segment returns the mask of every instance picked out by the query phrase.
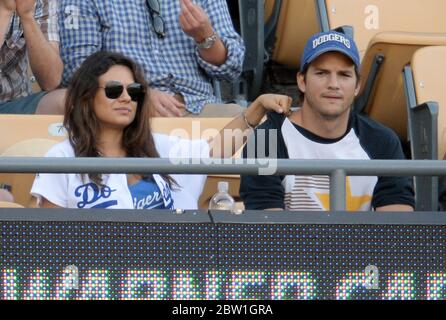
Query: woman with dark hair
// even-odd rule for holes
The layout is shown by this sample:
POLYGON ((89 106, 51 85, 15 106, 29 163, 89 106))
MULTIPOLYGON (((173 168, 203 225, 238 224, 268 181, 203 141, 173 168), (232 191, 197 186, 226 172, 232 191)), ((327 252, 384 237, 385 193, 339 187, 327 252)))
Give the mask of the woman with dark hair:
MULTIPOLYGON (((165 135, 151 133, 149 117, 150 109, 148 102, 148 86, 138 65, 121 54, 102 51, 88 57, 73 76, 67 91, 65 110, 64 125, 68 133, 68 139, 56 145, 47 153, 47 157, 169 157, 173 149, 180 150, 182 157, 196 158, 213 156, 218 157, 225 153, 223 137, 214 148, 204 140, 173 139, 165 135)), ((38 174, 34 182, 31 193, 38 198, 41 207, 96 208, 193 209, 197 207, 197 201, 204 185, 205 175, 162 175, 154 174, 145 176, 136 174, 38 174)), ((290 105, 290 97, 275 95, 265 95, 260 97, 241 115, 228 124, 224 129, 245 129, 252 124, 258 124, 267 111, 288 112, 290 105)))

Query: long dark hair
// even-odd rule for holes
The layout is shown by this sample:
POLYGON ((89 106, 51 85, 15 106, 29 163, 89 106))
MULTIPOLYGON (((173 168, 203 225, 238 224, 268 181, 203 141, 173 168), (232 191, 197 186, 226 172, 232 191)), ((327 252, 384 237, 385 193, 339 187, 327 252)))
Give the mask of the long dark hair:
MULTIPOLYGON (((105 51, 100 51, 89 56, 71 78, 66 95, 64 125, 68 133, 68 137, 76 157, 101 157, 98 147, 97 139, 100 125, 93 108, 94 98, 99 88, 98 78, 109 70, 112 66, 119 65, 128 67, 131 71, 136 82, 142 84, 145 89, 145 94, 137 103, 135 119, 124 129, 122 144, 127 157, 159 157, 151 131, 149 115, 150 113, 148 99, 148 86, 141 69, 135 62, 121 54, 105 51)), ((92 173, 87 176, 98 185, 102 185, 101 175, 97 173, 92 173)), ((171 186, 177 183, 168 175, 161 175, 171 186)), ((149 176, 142 175, 144 179, 149 176)))

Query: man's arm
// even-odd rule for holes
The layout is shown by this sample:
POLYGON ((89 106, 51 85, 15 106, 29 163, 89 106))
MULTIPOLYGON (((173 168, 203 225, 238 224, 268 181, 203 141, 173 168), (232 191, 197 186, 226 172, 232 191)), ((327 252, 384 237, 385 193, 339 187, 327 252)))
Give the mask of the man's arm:
POLYGON ((154 117, 181 117, 185 115, 186 111, 185 105, 175 99, 175 97, 168 93, 160 91, 156 89, 151 88, 149 94, 149 101, 151 108, 153 118, 154 117))
POLYGON ((5 42, 6 34, 8 32, 8 28, 10 21, 11 23, 11 18, 14 13, 15 9, 15 0, 0 0, 0 48, 2 47, 4 42, 5 42))
POLYGON ((1 48, 5 40, 5 36, 8 31, 7 29, 10 23, 10 21, 15 10, 16 9, 15 0, 0 0, 0 48, 1 48))
POLYGON ((3 46, 5 40, 6 34, 8 30, 7 29, 9 25, 12 16, 12 12, 8 12, 2 11, 0 8, 0 47, 3 46))
POLYGON ((236 117, 221 130, 220 130, 219 134, 210 141, 210 156, 217 158, 230 158, 245 144, 247 137, 247 130, 251 127, 256 127, 268 112, 276 112, 282 114, 288 114, 290 110, 292 99, 286 95, 265 94, 258 97, 243 113, 236 117))
POLYGON ((243 201, 246 210, 258 210, 281 211, 285 210, 285 201, 284 203, 285 191, 281 181, 283 177, 274 175, 269 176, 267 175, 241 175, 239 194, 243 201))
POLYGON ((208 1, 204 9, 188 0, 179 0, 182 7, 180 18, 180 25, 185 33, 189 36, 196 42, 200 43, 207 37, 211 36, 215 32, 217 39, 213 46, 208 49, 197 49, 197 60, 200 66, 210 77, 214 77, 219 79, 223 78, 229 81, 237 78, 240 74, 242 70, 245 52, 245 48, 242 39, 233 28, 233 24, 230 16, 227 4, 225 0, 218 0, 208 1))
POLYGON ((396 204, 394 205, 388 205, 376 208, 376 211, 386 212, 400 212, 398 211, 405 212, 409 212, 414 211, 413 207, 408 205, 400 204, 396 204))
POLYGON ((411 180, 407 177, 378 177, 378 182, 375 188, 372 202, 372 206, 377 211, 414 211, 414 193, 411 180))
MULTIPOLYGON (((377 211, 413 211, 415 206, 413 183, 411 178, 403 176, 393 176, 395 177, 380 176, 376 185, 372 201, 372 206, 377 211)), ((383 144, 384 148, 380 156, 376 157, 378 159, 404 160, 405 158, 400 141, 394 132, 389 130, 387 136, 382 136, 382 139, 378 139, 377 141, 387 141, 383 144)))
MULTIPOLYGON (((285 204, 284 200, 285 194, 285 190, 282 184, 283 176, 273 175, 263 175, 258 174, 254 175, 241 175, 239 192, 242 199, 247 210, 260 210, 281 211, 285 209, 285 204)), ((271 159, 269 166, 274 165, 274 159, 283 158, 287 158, 284 142, 280 131, 272 121, 269 119, 256 129, 254 133, 249 139, 243 150, 243 158, 247 159, 260 158, 266 158, 271 159)))
MULTIPOLYGON (((205 12, 200 6, 193 4, 191 0, 180 0, 181 8, 181 12, 179 20, 181 27, 186 34, 193 38, 196 43, 201 43, 208 37, 213 35, 214 31, 209 18, 205 12)), ((216 42, 209 48, 199 49, 200 55, 206 62, 218 66, 222 65, 227 60, 227 50, 221 39, 217 36, 216 42)))
POLYGON ((61 50, 61 55, 64 65, 64 69, 62 79, 62 83, 65 87, 76 70, 88 56, 102 49, 102 35, 101 31, 102 27, 99 18, 97 10, 91 0, 59 0, 59 22, 61 50))
POLYGON ((41 201, 40 208, 63 208, 47 200, 46 198, 42 197, 41 201))
MULTIPOLYGON (((35 0, 21 0, 16 2, 16 9, 20 19, 24 33, 29 60, 31 68, 40 86, 44 90, 49 91, 57 88, 60 84, 63 67, 62 61, 59 54, 59 46, 58 42, 50 42, 46 39, 35 18, 34 14, 35 0)), ((49 13, 47 19, 52 19, 55 17, 50 17, 49 13)))

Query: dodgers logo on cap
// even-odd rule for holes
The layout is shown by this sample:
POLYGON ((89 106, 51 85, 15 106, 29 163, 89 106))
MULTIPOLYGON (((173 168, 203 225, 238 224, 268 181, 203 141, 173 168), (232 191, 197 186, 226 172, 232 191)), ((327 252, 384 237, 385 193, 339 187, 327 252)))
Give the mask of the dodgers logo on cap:
POLYGON ((316 59, 318 57, 324 53, 334 51, 342 53, 350 58, 359 70, 360 64, 360 59, 357 47, 354 41, 350 36, 334 31, 329 31, 327 32, 318 33, 312 36, 307 42, 302 55, 300 70, 304 70, 306 66, 316 59))

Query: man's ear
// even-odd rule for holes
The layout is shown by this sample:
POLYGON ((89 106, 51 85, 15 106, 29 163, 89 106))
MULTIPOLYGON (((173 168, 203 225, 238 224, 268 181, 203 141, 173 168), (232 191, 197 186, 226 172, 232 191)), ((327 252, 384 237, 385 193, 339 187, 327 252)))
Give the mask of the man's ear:
POLYGON ((360 84, 358 81, 357 87, 356 85, 355 92, 354 93, 355 97, 359 94, 360 90, 360 84))
POLYGON ((306 88, 305 79, 305 75, 299 72, 298 71, 296 78, 297 76, 297 83, 298 87, 301 92, 305 93, 306 88))
MULTIPOLYGON (((361 88, 361 83, 360 78, 357 78, 356 81, 356 87, 354 93, 355 98, 359 93, 361 88)), ((356 77, 359 77, 357 74, 356 77)))

